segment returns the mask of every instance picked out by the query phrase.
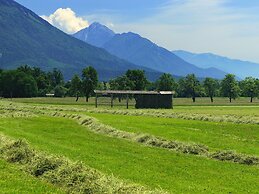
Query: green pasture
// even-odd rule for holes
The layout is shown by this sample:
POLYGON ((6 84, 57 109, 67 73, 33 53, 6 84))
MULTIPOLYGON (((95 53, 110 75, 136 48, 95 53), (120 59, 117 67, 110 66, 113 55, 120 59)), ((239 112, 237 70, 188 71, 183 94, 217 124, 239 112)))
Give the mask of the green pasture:
POLYGON ((164 118, 158 118, 143 116, 116 115, 108 114, 88 114, 89 116, 93 116, 99 120, 103 123, 114 127, 121 130, 130 132, 151 134, 160 137, 171 140, 176 140, 185 142, 196 143, 206 145, 213 150, 231 150, 235 151, 239 153, 254 154, 259 156, 259 125, 243 124, 238 124, 222 122, 217 122, 195 121, 192 120, 188 121, 182 119, 164 118))
MULTIPOLYGON (((219 97, 215 97, 213 103, 210 102, 210 98, 204 97, 197 97, 195 103, 193 103, 191 98, 173 98, 173 104, 176 106, 259 106, 259 99, 255 98, 253 103, 250 103, 250 98, 246 97, 242 97, 238 98, 231 103, 229 103, 229 99, 227 98, 219 97)), ((87 105, 91 107, 95 107, 95 98, 93 97, 89 99, 89 102, 86 102, 84 97, 79 98, 78 102, 75 101, 75 98, 71 97, 61 98, 44 97, 40 97, 36 98, 15 98, 11 101, 27 103, 44 104, 65 105, 87 105)), ((110 97, 99 97, 98 100, 98 104, 102 107, 110 107, 110 97)), ((117 98, 116 100, 115 98, 114 103, 115 109, 117 105, 119 108, 127 106, 126 105, 126 101, 124 98, 120 103, 117 98)), ((132 98, 129 102, 130 108, 134 107, 135 102, 132 98)))
POLYGON ((35 178, 27 174, 20 169, 14 165, 8 163, 0 159, 0 193, 7 194, 22 194, 35 193, 40 194, 65 193, 57 188, 56 188, 50 184, 35 178))
POLYGON ((170 192, 175 193, 256 193, 258 190, 258 183, 259 171, 257 166, 249 166, 227 162, 223 162, 205 158, 200 156, 195 156, 177 153, 157 148, 148 147, 124 140, 109 137, 92 133, 85 127, 79 125, 75 122, 71 120, 63 118, 54 118, 42 116, 31 118, 10 118, 0 119, 0 131, 5 134, 15 138, 25 138, 36 149, 44 151, 48 153, 55 154, 67 157, 72 160, 79 160, 88 165, 105 173, 113 175, 123 180, 136 183, 153 188, 161 188, 170 192))
MULTIPOLYGON (((239 98, 231 103, 229 103, 227 98, 215 98, 215 103, 202 103, 205 102, 209 102, 209 98, 197 98, 197 101, 194 103, 191 102, 191 99, 187 98, 174 98, 174 109, 170 109, 156 110, 154 111, 161 112, 168 112, 188 114, 214 115, 216 116, 221 115, 238 116, 259 117, 259 101, 255 99, 255 102, 251 103, 249 102, 249 98, 239 98), (217 104, 216 101, 221 102, 217 104)), ((42 107, 50 106, 58 108, 63 107, 68 108, 78 108, 88 110, 126 110, 125 100, 118 102, 117 98, 114 102, 114 106, 112 109, 110 106, 110 98, 99 98, 100 105, 96 109, 94 103, 94 98, 90 98, 90 102, 86 103, 84 98, 80 98, 78 102, 75 101, 75 98, 69 97, 66 98, 20 98, 9 100, 11 99, 4 99, 0 100, 0 102, 17 102, 32 105, 36 105, 42 107)), ((128 111, 135 110, 133 101, 132 100, 128 111)))

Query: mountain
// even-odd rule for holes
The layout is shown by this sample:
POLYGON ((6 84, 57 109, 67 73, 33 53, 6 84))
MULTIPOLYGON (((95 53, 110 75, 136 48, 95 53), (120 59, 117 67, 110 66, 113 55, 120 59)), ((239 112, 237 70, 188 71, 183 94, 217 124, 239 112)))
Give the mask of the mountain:
POLYGON ((27 64, 31 66, 36 66, 48 71, 58 67, 64 74, 66 79, 71 78, 74 73, 81 74, 81 70, 87 66, 91 65, 98 71, 100 80, 107 80, 113 77, 120 75, 129 69, 144 69, 149 78, 153 80, 157 78, 162 73, 146 68, 140 67, 117 57, 112 55, 103 49, 91 45, 81 41, 66 34, 51 25, 33 12, 12 0, 0 0, 0 69, 13 69, 23 64, 27 64))
POLYGON ((118 57, 126 60, 135 64, 163 72, 170 73, 174 75, 183 76, 192 73, 199 77, 206 77, 208 76, 216 78, 223 78, 226 73, 215 68, 205 68, 207 69, 200 68, 185 61, 171 52, 164 48, 160 47, 154 43, 147 39, 142 37, 139 35, 131 32, 127 33, 118 34, 107 36, 103 38, 103 35, 107 34, 108 28, 98 23, 98 28, 91 26, 93 25, 96 26, 96 22, 88 27, 90 28, 85 29, 86 33, 91 29, 95 29, 91 31, 91 34, 87 33, 87 39, 81 38, 84 36, 79 37, 77 32, 74 36, 81 40, 96 46, 103 48, 112 54, 118 57), (98 40, 102 39, 104 43, 102 45, 95 41, 88 41, 93 39, 98 40), (98 36, 101 34, 102 36, 98 36))
POLYGON ((115 34, 114 32, 105 26, 96 22, 92 24, 87 28, 83 29, 73 35, 74 37, 90 44, 95 46, 100 47, 103 45, 112 38, 115 34))
POLYGON ((244 78, 250 76, 254 77, 259 78, 259 64, 247 61, 238 60, 236 59, 232 59, 210 53, 206 53, 198 54, 189 52, 187 51, 180 50, 176 51, 173 51, 173 53, 187 61, 198 66, 202 68, 209 68, 213 67, 221 70, 227 72, 234 74, 241 78, 244 78))
POLYGON ((114 36, 111 40, 105 43, 102 48, 106 49, 110 53, 136 64, 140 65, 164 72, 170 73, 175 75, 182 76, 192 73, 196 74, 196 76, 200 77, 204 77, 208 76, 218 78, 224 77, 225 73, 220 71, 215 68, 203 69, 197 67, 189 63, 188 63, 164 48, 158 46, 149 40, 140 36, 140 35, 130 32, 128 33, 118 34, 114 36))

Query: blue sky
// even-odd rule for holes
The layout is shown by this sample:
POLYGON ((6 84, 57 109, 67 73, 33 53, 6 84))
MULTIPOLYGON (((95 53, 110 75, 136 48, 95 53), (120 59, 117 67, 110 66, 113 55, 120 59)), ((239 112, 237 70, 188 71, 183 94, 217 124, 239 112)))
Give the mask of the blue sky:
POLYGON ((124 14, 124 16, 131 18, 135 18, 140 17, 151 15, 155 12, 155 9, 165 5, 168 3, 168 0, 43 0, 45 1, 39 0, 18 0, 16 1, 31 9, 40 15, 48 15, 52 13, 57 9, 61 7, 66 8, 68 7, 75 11, 79 15, 86 15, 98 13, 103 12, 110 12, 124 14))
POLYGON ((16 0, 18 2, 42 16, 54 25, 67 33, 71 33, 90 24, 95 21, 101 22, 117 32, 125 32, 132 31, 150 39, 159 45, 171 50, 181 49, 199 53, 210 52, 229 57, 259 62, 259 28, 259 0, 43 0, 16 0))

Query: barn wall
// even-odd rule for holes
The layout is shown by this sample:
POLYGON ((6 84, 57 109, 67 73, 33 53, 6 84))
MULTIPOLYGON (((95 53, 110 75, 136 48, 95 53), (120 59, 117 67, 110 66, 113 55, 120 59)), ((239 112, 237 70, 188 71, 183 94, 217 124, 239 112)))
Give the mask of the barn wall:
POLYGON ((154 94, 156 95, 150 94, 146 94, 144 95, 135 95, 136 103, 135 107, 138 108, 164 108, 168 109, 172 108, 172 95, 164 95, 158 94, 160 95, 154 94))

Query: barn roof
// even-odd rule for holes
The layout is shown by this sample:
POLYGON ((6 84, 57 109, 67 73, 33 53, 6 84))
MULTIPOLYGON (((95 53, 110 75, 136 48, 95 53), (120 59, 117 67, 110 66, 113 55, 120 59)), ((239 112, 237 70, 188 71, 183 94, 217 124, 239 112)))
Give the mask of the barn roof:
POLYGON ((175 93, 174 91, 141 91, 125 90, 95 90, 93 91, 97 94, 101 94, 105 95, 110 94, 148 94, 159 95, 157 94, 166 95, 171 95, 175 93))

